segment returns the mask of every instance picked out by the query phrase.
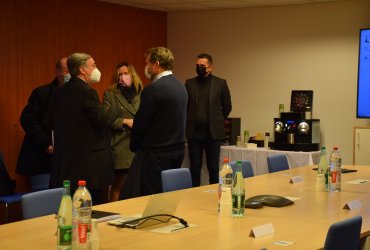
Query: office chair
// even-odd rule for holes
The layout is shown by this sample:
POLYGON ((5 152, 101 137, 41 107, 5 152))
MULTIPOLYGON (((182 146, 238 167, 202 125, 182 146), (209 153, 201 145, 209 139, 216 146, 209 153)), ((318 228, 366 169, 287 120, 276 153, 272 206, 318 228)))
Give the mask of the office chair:
MULTIPOLYGON (((243 160, 242 163, 242 170, 243 178, 253 177, 254 175, 253 169, 250 161, 248 160, 243 160)), ((232 161, 231 163, 230 161, 230 166, 231 166, 233 170, 233 174, 235 173, 237 165, 237 163, 236 161, 232 161)))
POLYGON ((57 188, 51 189, 43 190, 26 194, 22 196, 21 202, 22 206, 23 219, 29 219, 50 214, 57 214, 60 204, 63 193, 63 188, 57 188))
MULTIPOLYGON (((26 193, 15 193, 13 194, 2 196, 0 198, 0 204, 4 204, 5 208, 5 217, 3 221, 4 224, 7 223, 15 221, 21 220, 20 215, 19 216, 13 215, 18 213, 13 211, 20 211, 21 203, 21 197, 26 193), (18 218, 13 218, 16 217, 18 218)), ((2 224, 1 220, 0 223, 1 224, 2 224)))
POLYGON ((325 241, 324 250, 346 250, 351 249, 355 250, 359 249, 360 245, 360 235, 362 223, 362 216, 354 216, 354 217, 341 221, 335 223, 331 225, 328 231, 327 236, 325 241))
POLYGON ((163 192, 167 192, 172 191, 183 189, 190 188, 192 187, 192 183, 190 171, 188 168, 176 168, 178 169, 173 169, 165 170, 161 172, 162 184, 163 192))
POLYGON ((268 165, 269 173, 272 173, 284 170, 288 170, 289 168, 287 157, 285 154, 281 154, 277 155, 271 155, 267 157, 267 161, 268 165))
POLYGON ((35 175, 30 177, 31 185, 32 192, 33 191, 38 191, 42 190, 49 189, 50 174, 38 174, 40 175, 35 175))

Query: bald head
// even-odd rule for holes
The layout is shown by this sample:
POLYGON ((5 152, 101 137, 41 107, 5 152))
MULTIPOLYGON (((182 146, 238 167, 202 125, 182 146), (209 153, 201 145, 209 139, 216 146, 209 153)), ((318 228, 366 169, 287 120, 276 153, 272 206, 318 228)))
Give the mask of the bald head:
POLYGON ((65 57, 61 58, 56 62, 56 67, 55 71, 57 80, 59 84, 59 86, 63 84, 64 82, 65 75, 68 75, 69 73, 67 66, 67 58, 65 57))

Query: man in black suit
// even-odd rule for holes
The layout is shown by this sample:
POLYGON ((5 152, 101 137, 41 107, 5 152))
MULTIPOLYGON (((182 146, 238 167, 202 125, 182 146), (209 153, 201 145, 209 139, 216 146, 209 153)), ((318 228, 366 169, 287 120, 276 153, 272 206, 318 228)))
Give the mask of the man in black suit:
POLYGON ((108 126, 116 119, 117 115, 108 110, 104 110, 100 102, 97 92, 89 85, 100 81, 101 74, 97 68, 94 60, 90 55, 82 53, 74 53, 68 58, 67 63, 68 69, 71 75, 71 79, 66 83, 55 93, 51 107, 51 119, 54 132, 54 152, 53 165, 51 173, 51 187, 61 187, 63 180, 71 180, 71 190, 76 190, 78 180, 86 180, 87 186, 91 193, 95 205, 103 202, 102 197, 104 192, 113 181, 113 165, 108 133, 108 126))
POLYGON ((136 153, 126 181, 121 193, 120 199, 130 198, 145 195, 153 194, 162 192, 161 175, 161 171, 176 168, 180 168, 184 157, 185 145, 185 133, 187 94, 186 90, 183 84, 175 78, 172 72, 174 60, 173 54, 169 49, 162 47, 152 48, 147 51, 145 74, 153 82, 145 87, 141 95, 141 102, 134 119, 131 135, 130 150, 136 153))
POLYGON ((51 131, 47 129, 44 122, 50 105, 52 96, 58 87, 62 86, 64 82, 68 81, 70 77, 67 67, 67 58, 61 58, 56 62, 55 76, 54 80, 50 83, 36 88, 32 91, 27 104, 21 113, 20 120, 21 125, 25 132, 25 136, 19 153, 16 170, 17 173, 22 175, 31 176, 42 174, 49 174, 52 163, 52 154, 53 150, 51 136, 51 131))
POLYGON ((228 116, 232 108, 230 92, 226 80, 217 77, 212 75, 213 67, 212 57, 207 54, 198 54, 196 62, 196 71, 199 76, 187 80, 185 84, 189 96, 188 103, 187 114, 186 135, 188 142, 188 146, 191 174, 194 187, 200 185, 200 174, 202 165, 203 149, 206 154, 206 161, 209 174, 209 184, 218 183, 219 161, 219 157, 221 144, 225 136, 224 127, 224 121, 228 116))

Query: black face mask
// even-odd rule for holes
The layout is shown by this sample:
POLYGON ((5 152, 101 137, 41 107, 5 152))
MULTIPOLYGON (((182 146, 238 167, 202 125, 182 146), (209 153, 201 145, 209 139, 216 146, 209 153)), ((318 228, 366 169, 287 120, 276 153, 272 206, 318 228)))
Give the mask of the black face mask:
POLYGON ((205 67, 201 65, 196 65, 196 72, 200 78, 201 76, 202 78, 206 76, 207 72, 206 71, 206 67, 205 67))

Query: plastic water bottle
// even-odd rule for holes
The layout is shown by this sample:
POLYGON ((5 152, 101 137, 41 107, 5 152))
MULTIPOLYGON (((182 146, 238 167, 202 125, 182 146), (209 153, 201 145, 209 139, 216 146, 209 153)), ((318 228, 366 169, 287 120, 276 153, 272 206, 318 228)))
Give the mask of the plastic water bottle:
POLYGON ((241 165, 241 161, 237 161, 237 165, 236 170, 234 174, 232 190, 232 213, 234 217, 240 217, 244 216, 245 204, 245 196, 244 179, 242 173, 241 165))
POLYGON ((90 194, 86 186, 86 181, 82 180, 78 180, 78 188, 75 192, 73 196, 73 250, 87 249, 91 249, 91 223, 92 203, 92 199, 90 194))
POLYGON ((229 164, 229 160, 228 158, 224 158, 222 167, 221 168, 219 172, 219 215, 227 217, 231 217, 232 213, 232 179, 233 171, 230 165, 229 164))
POLYGON ((319 191, 329 191, 329 183, 328 181, 329 169, 326 154, 326 148, 324 145, 321 149, 321 153, 320 160, 318 166, 316 182, 316 190, 319 191))
POLYGON ((341 190, 341 157, 338 150, 338 147, 333 147, 333 150, 330 155, 329 158, 330 174, 329 179, 330 187, 330 191, 332 191, 336 192, 341 190))
POLYGON ((264 141, 264 148, 269 148, 270 134, 270 132, 265 132, 264 141))
POLYGON ((248 143, 249 139, 249 132, 250 131, 246 130, 244 132, 244 137, 243 142, 244 144, 248 143))
POLYGON ((237 147, 241 147, 242 146, 241 137, 242 136, 237 136, 236 141, 236 145, 237 147))
POLYGON ((68 180, 64 180, 63 183, 63 194, 60 205, 58 213, 58 217, 57 240, 57 249, 60 250, 71 250, 72 248, 72 199, 70 193, 70 181, 68 180))

